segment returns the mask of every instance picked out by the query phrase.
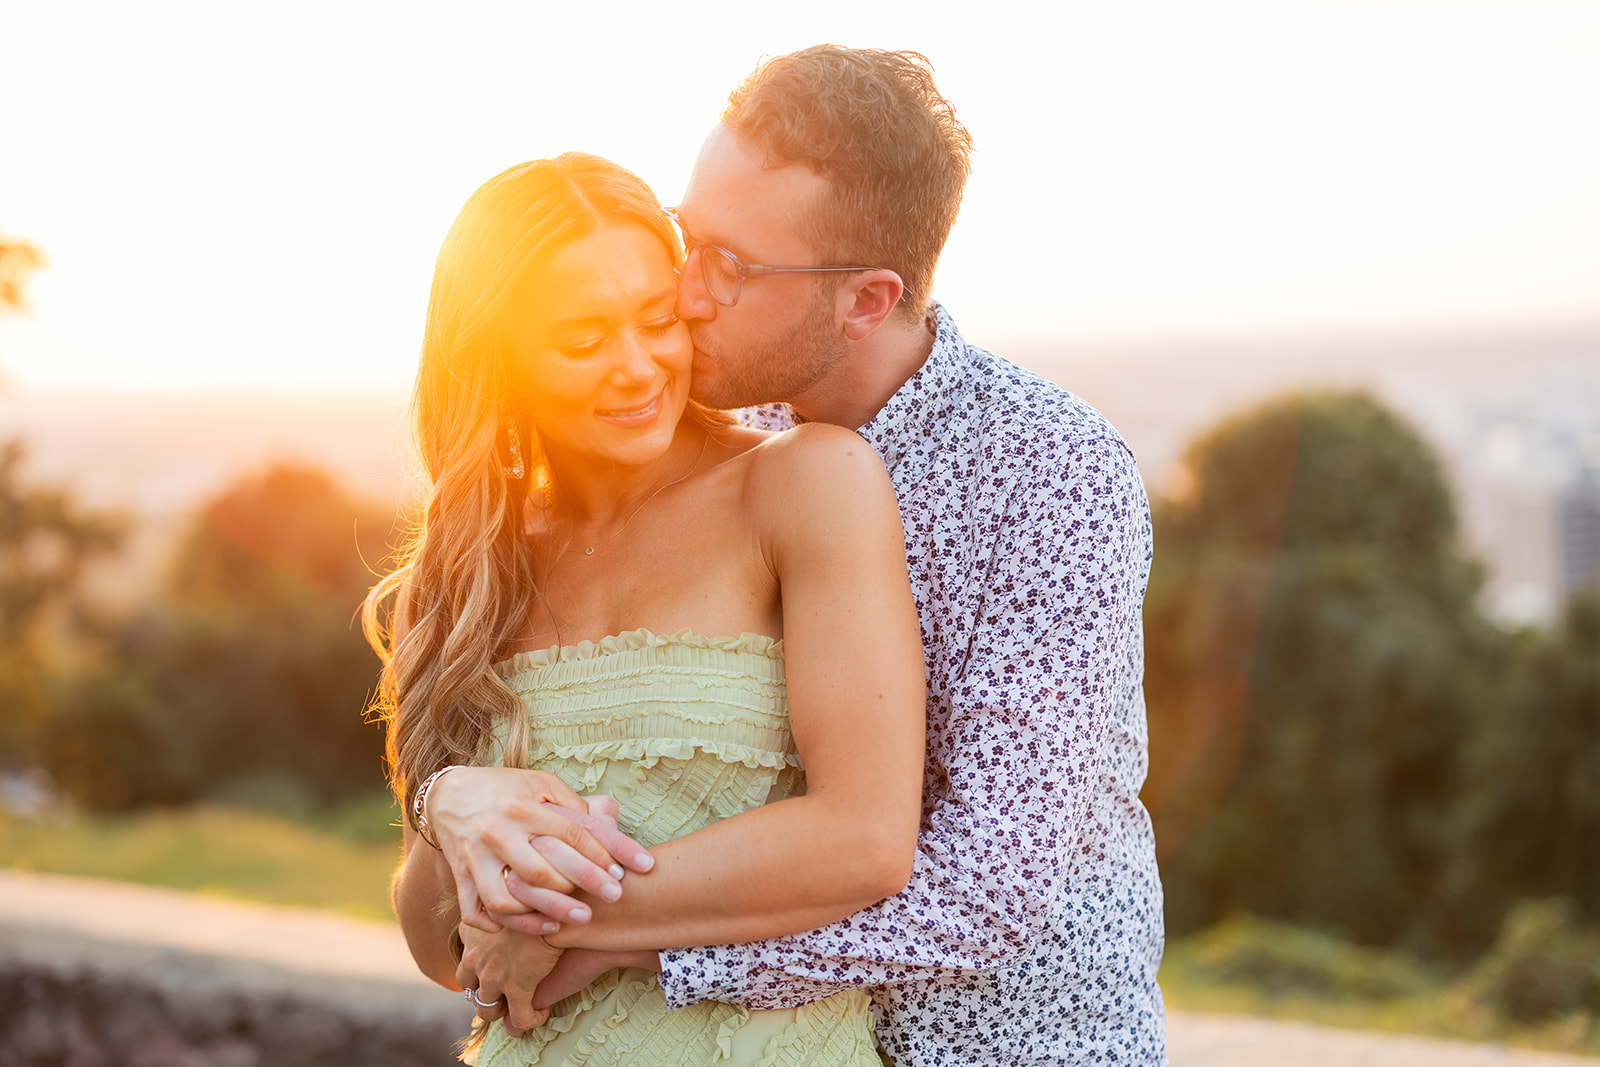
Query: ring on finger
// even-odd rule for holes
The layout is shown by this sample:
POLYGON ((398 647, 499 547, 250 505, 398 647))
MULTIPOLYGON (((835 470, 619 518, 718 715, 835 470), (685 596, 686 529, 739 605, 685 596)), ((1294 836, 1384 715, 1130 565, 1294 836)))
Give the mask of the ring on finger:
POLYGON ((487 1003, 480 1000, 477 995, 477 989, 470 988, 463 991, 466 998, 471 1000, 478 1008, 490 1008, 499 1006, 499 999, 487 1003))

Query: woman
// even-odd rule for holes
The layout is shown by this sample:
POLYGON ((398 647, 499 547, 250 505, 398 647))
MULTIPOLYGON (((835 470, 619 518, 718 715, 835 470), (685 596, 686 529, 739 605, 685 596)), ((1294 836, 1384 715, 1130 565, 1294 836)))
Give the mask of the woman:
MULTIPOLYGON (((420 966, 444 984, 454 976, 439 932, 457 919, 437 906, 456 892, 471 995, 485 1018, 479 1064, 727 1062, 756 1065, 781 1048, 788 1063, 878 1064, 865 993, 851 990, 798 1010, 761 1012, 713 1002, 670 1013, 648 969, 612 969, 544 1015, 529 992, 564 947, 648 954, 660 947, 745 941, 816 928, 898 891, 909 875, 920 811, 924 699, 919 630, 906 579, 898 511, 879 459, 854 433, 817 425, 770 437, 699 411, 687 400, 693 344, 674 311, 682 250, 670 221, 638 178, 596 157, 571 154, 510 169, 479 188, 456 220, 437 261, 415 400, 417 439, 432 487, 423 522, 402 564, 367 601, 368 630, 385 660, 384 700, 393 782, 413 820, 395 887, 396 908, 420 966), (591 836, 549 837, 556 804, 582 811, 581 794, 615 794, 619 826, 653 849, 654 869, 621 834, 590 818, 588 827, 639 871, 626 880, 591 836), (548 940, 501 925, 512 912, 536 910, 563 920, 548 940), (594 912, 567 895, 581 886, 610 904, 594 912), (393 636, 383 633, 378 606, 393 594, 393 636)), ((788 276, 771 284, 818 285, 818 301, 849 299, 851 278, 822 287, 815 276, 788 276)))

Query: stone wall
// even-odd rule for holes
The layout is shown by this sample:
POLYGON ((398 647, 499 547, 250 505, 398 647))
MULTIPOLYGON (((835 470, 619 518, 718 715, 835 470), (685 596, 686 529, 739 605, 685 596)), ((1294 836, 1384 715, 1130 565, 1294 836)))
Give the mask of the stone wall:
POLYGON ((0 915, 0 1067, 414 1067, 444 1067, 455 1062, 451 1046, 471 1025, 469 1007, 445 992, 418 984, 300 973, 270 964, 94 938, 63 927, 19 925, 0 915))

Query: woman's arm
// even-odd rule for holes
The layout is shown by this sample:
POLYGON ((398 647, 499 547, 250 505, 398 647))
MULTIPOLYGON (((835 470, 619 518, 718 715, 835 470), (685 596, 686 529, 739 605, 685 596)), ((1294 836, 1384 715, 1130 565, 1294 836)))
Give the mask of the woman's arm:
POLYGON ((595 913, 591 923, 566 926, 548 938, 555 945, 626 951, 746 941, 816 928, 899 892, 909 876, 915 852, 924 759, 925 697, 920 630, 906 574, 900 514, 880 459, 857 434, 812 424, 768 443, 752 472, 748 504, 757 515, 764 557, 781 584, 785 668, 791 728, 807 774, 806 794, 756 808, 652 849, 658 864, 648 877, 629 879, 626 896, 614 903, 585 897, 595 913))
POLYGON ((448 988, 459 988, 455 983, 456 964, 448 949, 448 937, 459 921, 459 910, 455 903, 454 880, 442 854, 421 841, 408 822, 403 829, 403 858, 391 881, 391 903, 411 954, 419 969, 426 977, 448 988))

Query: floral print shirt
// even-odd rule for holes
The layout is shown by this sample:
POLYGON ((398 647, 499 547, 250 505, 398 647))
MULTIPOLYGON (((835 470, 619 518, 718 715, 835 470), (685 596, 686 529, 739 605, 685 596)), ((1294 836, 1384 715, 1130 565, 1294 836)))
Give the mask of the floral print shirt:
MULTIPOLYGON (((921 826, 913 874, 902 893, 827 927, 758 943, 662 951, 660 981, 673 1007, 713 998, 763 1009, 798 1005, 847 987, 870 986, 883 1049, 898 1066, 1165 1064, 1163 1001, 1155 978, 1163 945, 1162 902, 1149 817, 1137 797, 1147 769, 1141 608, 1152 558, 1147 498, 1129 448, 1101 415, 1080 398, 963 340, 947 312, 936 304, 937 336, 930 358, 859 433, 883 457, 899 499, 912 587, 921 621, 928 681, 928 745, 921 826)), ((790 424, 782 405, 745 412, 746 422, 777 428, 790 424)))

